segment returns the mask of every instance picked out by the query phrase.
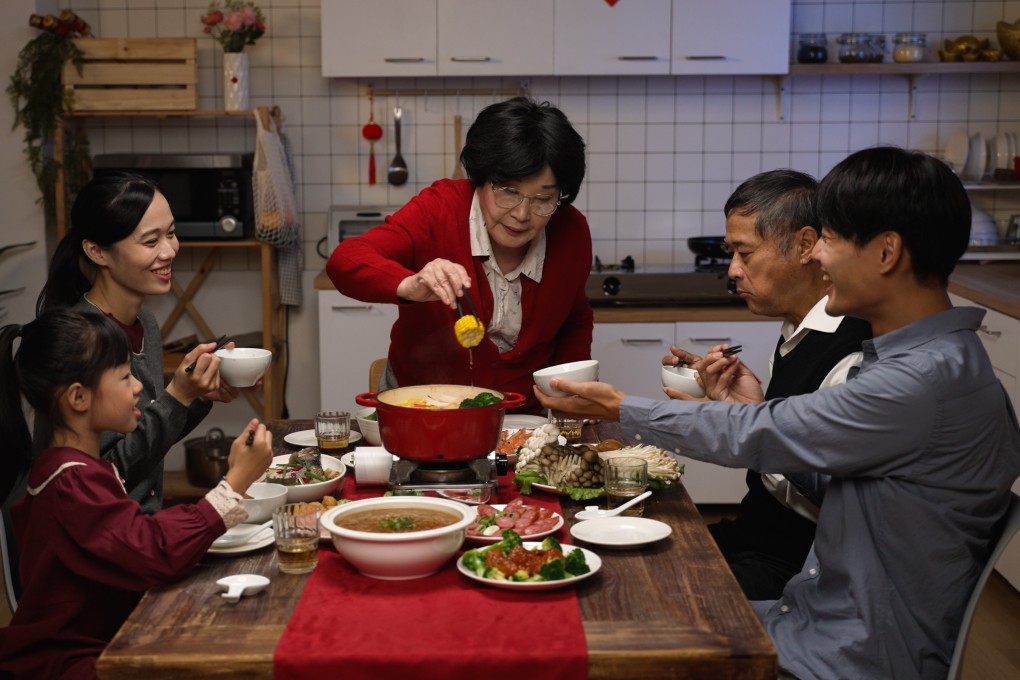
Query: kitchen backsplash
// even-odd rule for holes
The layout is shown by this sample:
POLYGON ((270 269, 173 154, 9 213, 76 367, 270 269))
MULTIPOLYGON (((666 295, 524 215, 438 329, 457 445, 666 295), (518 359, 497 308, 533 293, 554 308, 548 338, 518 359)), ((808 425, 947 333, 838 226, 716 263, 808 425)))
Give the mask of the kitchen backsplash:
MULTIPOLYGON (((323 79, 320 72, 319 0, 262 0, 258 2, 267 18, 267 34, 246 50, 250 56, 252 105, 279 105, 294 158, 303 217, 306 269, 318 271, 324 265, 316 246, 325 236, 326 211, 330 205, 400 205, 434 180, 451 175, 454 161, 453 116, 463 115, 465 132, 477 111, 503 96, 481 92, 526 86, 532 96, 563 108, 588 143, 588 173, 575 205, 589 217, 597 255, 609 263, 630 254, 641 264, 690 263, 687 237, 723 233, 722 203, 739 182, 762 170, 788 166, 819 177, 850 152, 883 142, 942 155, 952 132, 961 127, 989 138, 1001 132, 1020 132, 1020 75, 929 75, 913 79, 903 75, 760 77, 591 77, 515 79, 446 78, 373 81, 373 86, 398 93, 376 99, 375 116, 386 132, 375 148, 381 183, 367 184, 369 146, 360 133, 369 117, 366 80, 323 79), (393 156, 392 109, 397 103, 404 109, 402 154, 410 169, 409 182, 400 188, 385 184, 385 166, 393 156), (400 89, 419 92, 414 96, 399 96, 400 89), (910 116, 910 87, 915 88, 910 116)), ((797 33, 827 32, 830 40, 830 62, 835 60, 834 38, 841 32, 926 32, 930 60, 944 38, 970 34, 994 39, 996 21, 1020 19, 1020 0, 989 2, 916 1, 852 2, 794 0, 791 54, 797 33)), ((198 37, 201 109, 221 109, 221 54, 217 42, 202 34, 199 18, 208 5, 205 0, 86 0, 62 3, 90 22, 98 37, 198 37)), ((233 152, 252 149, 255 129, 250 121, 212 118, 154 120, 140 119, 88 120, 93 152, 233 152)), ((1020 213, 1020 191, 973 192, 974 204, 992 212, 1003 230, 1009 214, 1020 213)))

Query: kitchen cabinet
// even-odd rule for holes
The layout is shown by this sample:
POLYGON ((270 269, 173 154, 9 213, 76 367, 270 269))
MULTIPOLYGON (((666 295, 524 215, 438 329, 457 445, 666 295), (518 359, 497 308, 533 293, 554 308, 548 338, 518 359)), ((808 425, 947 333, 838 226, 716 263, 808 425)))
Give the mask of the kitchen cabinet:
POLYGON ((437 76, 437 6, 435 0, 321 0, 321 42, 323 75, 327 77, 398 76, 437 76))
MULTIPOLYGON (((599 379, 614 385, 627 394, 666 399, 661 387, 661 359, 669 353, 670 344, 676 344, 689 351, 702 354, 712 346, 723 343, 743 345, 741 359, 763 380, 763 388, 767 387, 769 357, 779 336, 781 321, 740 321, 734 322, 618 323, 595 323, 592 356, 600 361, 599 379)), ((746 492, 745 470, 724 467, 679 456, 679 461, 685 465, 684 484, 695 503, 738 503, 746 492)))
POLYGON ((438 75, 496 75, 503 76, 553 73, 553 36, 554 18, 553 5, 547 0, 515 0, 509 3, 504 0, 438 0, 438 75))
POLYGON ((645 75, 669 73, 671 0, 643 0, 639 2, 620 2, 612 6, 607 3, 589 0, 554 0, 555 11, 554 75, 645 75))
POLYGON ((678 75, 703 74, 783 74, 789 71, 791 0, 718 0, 708 3, 697 0, 673 0, 672 13, 671 73, 678 75))
MULTIPOLYGON (((954 306, 971 306, 986 309, 986 315, 978 331, 978 335, 988 354, 994 370, 1011 398, 1015 409, 1020 403, 1020 382, 1017 375, 1020 370, 1020 319, 1012 317, 984 307, 973 301, 951 293, 950 298, 954 306)), ((996 568, 1015 588, 1020 589, 1020 541, 1012 541, 1000 558, 996 568)), ((1012 490, 1020 495, 1020 478, 1014 484, 1012 490)))
POLYGON ((397 317, 397 305, 368 303, 344 296, 334 290, 318 290, 320 378, 320 410, 356 410, 355 395, 368 391, 369 368, 373 360, 387 356, 390 330, 397 317))

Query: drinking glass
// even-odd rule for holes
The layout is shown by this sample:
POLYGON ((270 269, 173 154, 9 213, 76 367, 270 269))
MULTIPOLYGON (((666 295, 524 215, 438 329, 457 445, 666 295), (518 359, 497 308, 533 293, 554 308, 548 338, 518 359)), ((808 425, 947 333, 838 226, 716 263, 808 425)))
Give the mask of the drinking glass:
MULTIPOLYGON (((647 469, 647 461, 637 457, 616 457, 604 460, 603 468, 608 509, 612 510, 644 492, 648 486, 647 469)), ((634 506, 623 511, 624 516, 639 516, 643 515, 644 500, 634 506)))
POLYGON ((323 412, 316 415, 315 420, 315 430, 317 442, 321 453, 332 456, 337 457, 348 448, 350 432, 350 416, 348 412, 341 411, 339 412, 323 412))
POLYGON ((282 573, 297 574, 309 573, 316 567, 318 560, 318 550, 320 533, 319 524, 321 509, 316 505, 305 503, 290 503, 276 508, 273 513, 273 527, 279 568, 282 573))

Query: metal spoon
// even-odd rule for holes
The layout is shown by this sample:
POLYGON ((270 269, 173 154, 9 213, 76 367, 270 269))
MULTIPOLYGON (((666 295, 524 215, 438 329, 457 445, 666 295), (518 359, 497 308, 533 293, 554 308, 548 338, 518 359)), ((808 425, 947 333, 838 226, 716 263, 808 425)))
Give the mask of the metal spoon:
POLYGON ((402 110, 399 106, 394 108, 395 123, 394 127, 396 154, 388 167, 388 181, 391 185, 398 186, 403 185, 408 180, 408 169, 406 163, 401 155, 401 126, 402 110))
POLYGON ((248 524, 241 524, 231 528, 225 533, 213 541, 212 547, 218 549, 232 547, 247 543, 251 538, 259 533, 264 529, 272 525, 272 520, 269 520, 260 525, 248 524))
POLYGON ((606 510, 600 509, 596 506, 587 506, 585 510, 579 512, 574 515, 574 519, 579 520, 588 520, 602 518, 613 517, 618 515, 625 510, 644 500, 652 494, 652 490, 648 490, 643 493, 612 510, 606 510))

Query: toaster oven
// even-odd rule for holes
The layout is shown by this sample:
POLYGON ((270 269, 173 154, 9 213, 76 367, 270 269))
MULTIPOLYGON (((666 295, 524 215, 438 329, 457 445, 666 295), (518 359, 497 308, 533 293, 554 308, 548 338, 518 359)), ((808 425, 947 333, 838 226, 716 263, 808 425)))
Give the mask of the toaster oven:
POLYGON ((345 206, 339 205, 330 207, 328 215, 327 238, 327 257, 332 253, 340 242, 347 237, 360 235, 372 227, 383 223, 386 217, 397 211, 402 206, 345 206))

